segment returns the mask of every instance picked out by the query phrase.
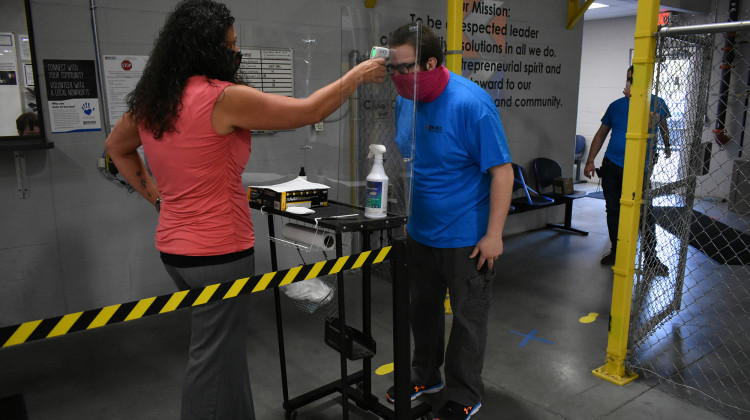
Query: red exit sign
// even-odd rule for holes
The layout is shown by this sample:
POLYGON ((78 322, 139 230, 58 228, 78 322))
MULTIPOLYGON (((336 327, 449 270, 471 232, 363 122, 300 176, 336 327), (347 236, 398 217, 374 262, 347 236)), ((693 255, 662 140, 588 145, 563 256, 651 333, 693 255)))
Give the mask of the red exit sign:
POLYGON ((671 16, 671 12, 660 12, 659 14, 658 25, 667 25, 669 22, 669 17, 671 16))

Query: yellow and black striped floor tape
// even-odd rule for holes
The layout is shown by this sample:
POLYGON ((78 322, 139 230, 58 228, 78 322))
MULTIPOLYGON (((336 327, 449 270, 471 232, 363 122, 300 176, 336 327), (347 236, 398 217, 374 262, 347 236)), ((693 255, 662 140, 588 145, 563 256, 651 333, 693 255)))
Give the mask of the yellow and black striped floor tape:
POLYGON ((0 328, 0 342, 3 348, 32 341, 60 336, 79 331, 88 330, 104 326, 169 312, 186 307, 195 306, 223 299, 229 299, 239 295, 258 292, 321 276, 329 275, 384 261, 391 249, 390 245, 377 250, 373 250, 280 271, 268 273, 203 287, 145 299, 29 322, 18 325, 0 328))

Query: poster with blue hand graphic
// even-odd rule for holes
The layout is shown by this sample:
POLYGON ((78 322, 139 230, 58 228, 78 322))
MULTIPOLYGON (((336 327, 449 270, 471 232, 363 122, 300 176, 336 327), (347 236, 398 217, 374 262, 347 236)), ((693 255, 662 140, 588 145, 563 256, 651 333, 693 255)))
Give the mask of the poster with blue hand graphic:
POLYGON ((44 59, 43 63, 51 132, 56 133, 63 133, 101 130, 101 114, 96 79, 96 68, 93 60, 50 60, 44 59))

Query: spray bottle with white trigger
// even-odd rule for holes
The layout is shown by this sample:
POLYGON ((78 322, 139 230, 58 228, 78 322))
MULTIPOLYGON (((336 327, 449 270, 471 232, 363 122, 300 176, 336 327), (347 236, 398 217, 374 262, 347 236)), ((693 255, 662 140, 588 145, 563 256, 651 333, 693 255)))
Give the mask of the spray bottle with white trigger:
POLYGON ((388 188, 388 179, 383 166, 383 156, 386 151, 386 146, 379 144, 373 144, 369 146, 370 151, 367 158, 374 157, 374 162, 371 171, 366 178, 366 194, 365 217, 370 218, 384 218, 387 214, 388 188))

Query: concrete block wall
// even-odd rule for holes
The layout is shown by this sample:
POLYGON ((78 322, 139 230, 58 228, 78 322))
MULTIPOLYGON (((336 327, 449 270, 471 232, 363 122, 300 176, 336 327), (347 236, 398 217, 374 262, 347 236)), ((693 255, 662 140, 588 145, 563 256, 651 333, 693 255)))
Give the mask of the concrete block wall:
MULTIPOLYGON (((634 47, 634 36, 636 16, 618 18, 587 21, 585 20, 582 47, 579 96, 576 133, 585 136, 587 144, 583 162, 587 155, 592 141, 601 124, 601 119, 609 104, 623 95, 627 69, 630 64, 630 57, 631 51, 634 47)), ((596 168, 600 166, 608 143, 607 139, 595 161, 596 168)), ((594 175, 594 182, 598 182, 598 178, 594 175)))

